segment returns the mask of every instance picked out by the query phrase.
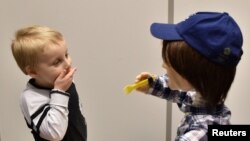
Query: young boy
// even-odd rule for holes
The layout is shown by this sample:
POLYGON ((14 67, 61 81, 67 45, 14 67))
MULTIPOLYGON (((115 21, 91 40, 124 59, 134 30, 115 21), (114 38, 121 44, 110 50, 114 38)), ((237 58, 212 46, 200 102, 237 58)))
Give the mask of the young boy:
POLYGON ((147 72, 143 72, 136 77, 136 82, 146 79, 149 79, 149 86, 145 86, 137 89, 139 91, 163 98, 176 103, 181 111, 185 114, 178 128, 176 139, 176 141, 189 141, 193 140, 198 141, 206 141, 207 139, 208 125, 223 125, 230 124, 230 120, 231 112, 224 104, 229 90, 234 79, 237 65, 240 60, 243 53, 242 48, 243 41, 241 31, 238 25, 228 13, 206 12, 199 12, 192 15, 185 20, 177 24, 171 24, 155 23, 151 25, 151 32, 153 36, 162 40, 163 40, 162 56, 163 60, 163 68, 166 70, 167 74, 162 76, 158 76, 156 79, 152 79, 151 74, 147 72))
POLYGON ((87 141, 87 130, 84 116, 82 114, 81 110, 82 110, 77 91, 73 80, 73 76, 76 70, 72 65, 71 59, 69 55, 65 41, 62 34, 57 31, 45 26, 31 26, 20 29, 16 33, 15 38, 12 42, 11 47, 13 55, 19 67, 25 75, 28 75, 32 78, 29 80, 25 89, 20 96, 20 106, 25 119, 28 126, 32 131, 35 141, 44 141, 48 140, 59 141, 59 140, 66 141, 87 141))

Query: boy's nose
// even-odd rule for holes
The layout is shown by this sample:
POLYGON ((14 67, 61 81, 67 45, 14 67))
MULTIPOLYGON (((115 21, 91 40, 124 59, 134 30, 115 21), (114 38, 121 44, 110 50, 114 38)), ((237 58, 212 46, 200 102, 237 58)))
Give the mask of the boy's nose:
POLYGON ((65 68, 68 69, 71 67, 71 63, 70 59, 65 59, 65 68))

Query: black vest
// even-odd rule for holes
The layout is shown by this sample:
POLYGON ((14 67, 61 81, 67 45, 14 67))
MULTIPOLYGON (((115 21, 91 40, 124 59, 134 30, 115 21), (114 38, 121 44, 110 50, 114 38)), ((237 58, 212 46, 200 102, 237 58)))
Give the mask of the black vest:
MULTIPOLYGON (((71 94, 70 95, 68 106, 69 111, 68 120, 68 127, 65 135, 62 141, 87 141, 87 128, 86 124, 85 119, 81 113, 79 105, 79 98, 75 86, 73 82, 70 88, 66 91, 71 94)), ((29 125, 27 122, 28 127, 33 130, 31 131, 35 140, 36 141, 47 141, 39 136, 39 128, 42 121, 44 117, 49 109, 49 107, 47 107, 47 109, 43 110, 43 108, 49 105, 47 104, 42 107, 42 108, 38 110, 38 114, 36 111, 31 117, 31 119, 34 119, 36 115, 37 115, 43 111, 44 111, 43 114, 39 120, 38 124, 37 125, 38 132, 37 132, 34 130, 32 128, 33 125, 29 125)))

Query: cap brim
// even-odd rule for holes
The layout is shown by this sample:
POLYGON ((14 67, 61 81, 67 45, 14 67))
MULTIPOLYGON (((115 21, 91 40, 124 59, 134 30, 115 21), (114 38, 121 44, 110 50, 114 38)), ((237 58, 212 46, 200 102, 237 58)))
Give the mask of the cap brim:
POLYGON ((176 30, 175 24, 169 24, 157 23, 153 23, 150 28, 151 33, 154 37, 164 40, 183 40, 183 39, 176 30))

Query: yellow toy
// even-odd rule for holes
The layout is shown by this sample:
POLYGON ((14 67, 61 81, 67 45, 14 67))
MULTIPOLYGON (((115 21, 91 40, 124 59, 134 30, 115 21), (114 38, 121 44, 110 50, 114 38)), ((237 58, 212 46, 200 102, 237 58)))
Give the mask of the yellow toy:
MULTIPOLYGON (((129 84, 124 87, 123 89, 125 94, 128 95, 129 94, 134 90, 138 88, 143 86, 148 85, 149 81, 148 83, 148 79, 145 79, 143 80, 133 84, 129 84)), ((154 76, 153 76, 152 75, 153 79, 157 78, 154 76)))

